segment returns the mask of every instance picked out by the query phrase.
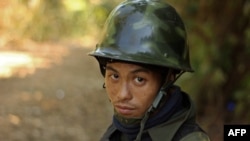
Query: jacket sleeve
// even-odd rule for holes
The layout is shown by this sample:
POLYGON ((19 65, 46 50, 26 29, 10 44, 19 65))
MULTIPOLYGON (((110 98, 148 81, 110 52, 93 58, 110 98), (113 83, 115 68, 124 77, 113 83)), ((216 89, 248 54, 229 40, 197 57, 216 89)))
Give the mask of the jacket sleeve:
POLYGON ((209 137, 208 136, 208 135, 203 132, 197 131, 198 132, 193 132, 189 134, 188 134, 179 141, 210 141, 209 137))

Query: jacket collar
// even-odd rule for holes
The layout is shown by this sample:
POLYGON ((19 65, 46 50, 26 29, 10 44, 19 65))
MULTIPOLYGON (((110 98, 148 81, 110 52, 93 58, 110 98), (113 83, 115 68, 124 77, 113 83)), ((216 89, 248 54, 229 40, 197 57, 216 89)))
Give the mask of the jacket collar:
MULTIPOLYGON (((185 98, 183 99, 187 99, 188 103, 189 106, 186 108, 173 115, 169 120, 155 127, 149 129, 143 132, 148 132, 153 141, 160 141, 158 140, 165 141, 171 141, 177 131, 181 126, 184 122, 190 119, 195 118, 195 108, 193 103, 190 98, 187 94, 183 93, 183 94, 185 98)), ((110 127, 109 127, 101 140, 102 141, 109 141, 109 137, 113 134, 118 130, 112 123, 110 127)))
POLYGON ((160 141, 158 140, 164 141, 168 141, 172 140, 172 139, 177 131, 181 126, 184 122, 190 119, 194 119, 195 117, 195 108, 193 103, 188 95, 184 93, 184 99, 187 99, 189 103, 189 107, 186 108, 177 113, 170 119, 166 122, 162 124, 148 130, 148 132, 153 141, 160 141))

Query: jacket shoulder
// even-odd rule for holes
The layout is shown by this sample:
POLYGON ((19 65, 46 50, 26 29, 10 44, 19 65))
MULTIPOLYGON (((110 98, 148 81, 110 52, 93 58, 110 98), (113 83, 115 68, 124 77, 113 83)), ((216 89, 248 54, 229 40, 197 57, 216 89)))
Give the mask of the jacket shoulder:
POLYGON ((111 136, 116 130, 116 129, 113 124, 111 124, 103 135, 100 141, 109 141, 111 136))
POLYGON ((193 132, 188 134, 181 139, 180 141, 210 141, 209 137, 208 136, 208 135, 203 132, 199 131, 195 132, 193 132))

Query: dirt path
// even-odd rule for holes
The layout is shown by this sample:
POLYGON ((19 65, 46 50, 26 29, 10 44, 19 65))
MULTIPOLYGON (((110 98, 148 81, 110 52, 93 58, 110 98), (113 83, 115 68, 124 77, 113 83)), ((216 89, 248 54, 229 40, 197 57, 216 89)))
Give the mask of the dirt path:
MULTIPOLYGON (((102 88, 103 81, 97 64, 95 60, 86 54, 91 50, 85 48, 70 46, 64 47, 65 54, 61 57, 59 61, 50 61, 57 58, 52 55, 60 55, 59 47, 50 48, 49 50, 45 50, 41 56, 46 57, 49 62, 50 60, 48 67, 36 69, 33 73, 20 77, 0 78, 0 140, 7 141, 97 141, 103 133, 110 122, 112 110, 106 97, 105 91, 102 88)), ((44 51, 42 48, 38 50, 32 50, 38 53, 44 51)))

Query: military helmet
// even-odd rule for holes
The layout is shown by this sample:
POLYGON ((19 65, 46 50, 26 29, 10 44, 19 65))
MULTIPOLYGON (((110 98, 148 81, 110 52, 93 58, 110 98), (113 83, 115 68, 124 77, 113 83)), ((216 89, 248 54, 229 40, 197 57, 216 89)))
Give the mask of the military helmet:
MULTIPOLYGON (((190 65, 189 58, 189 53, 187 41, 187 35, 184 23, 179 15, 172 6, 159 0, 128 0, 119 4, 110 14, 105 23, 100 42, 96 45, 96 49, 88 55, 96 57, 100 63, 100 58, 104 58, 113 60, 117 60, 130 62, 153 65, 191 72, 193 71, 190 65)), ((104 75, 104 71, 101 66, 102 75, 104 75)))

